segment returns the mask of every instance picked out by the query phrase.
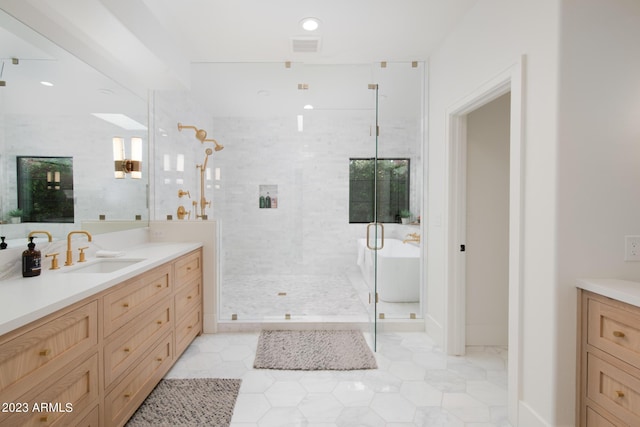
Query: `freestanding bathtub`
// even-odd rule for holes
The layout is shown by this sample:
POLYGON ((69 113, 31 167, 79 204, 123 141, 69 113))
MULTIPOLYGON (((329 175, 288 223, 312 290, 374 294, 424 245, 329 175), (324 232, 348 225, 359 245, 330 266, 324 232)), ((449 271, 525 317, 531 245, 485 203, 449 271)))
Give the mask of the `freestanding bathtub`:
POLYGON ((366 245, 366 239, 358 239, 358 256, 357 263, 364 278, 369 287, 373 287, 374 277, 374 252, 377 252, 377 290, 381 300, 387 302, 418 302, 420 291, 420 249, 417 245, 410 243, 405 243, 397 239, 385 239, 383 248, 377 251, 369 250, 366 245))

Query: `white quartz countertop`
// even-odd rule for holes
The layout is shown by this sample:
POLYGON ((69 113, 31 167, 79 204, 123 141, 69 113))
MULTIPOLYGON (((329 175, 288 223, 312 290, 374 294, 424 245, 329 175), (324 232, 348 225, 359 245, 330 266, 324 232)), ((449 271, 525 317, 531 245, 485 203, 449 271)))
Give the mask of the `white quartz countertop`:
POLYGON ((640 307, 640 282, 629 281, 616 279, 579 279, 577 287, 589 291, 636 306, 640 307))
POLYGON ((88 258, 86 263, 77 263, 69 267, 64 266, 64 258, 60 260, 60 268, 56 270, 49 270, 49 259, 43 257, 41 274, 35 277, 19 278, 0 281, 0 335, 9 332, 17 328, 102 291, 201 247, 202 243, 148 243, 123 250, 122 255, 115 259, 141 259, 143 260, 110 273, 70 273, 75 269, 79 269, 92 263, 99 262, 99 258, 88 258))

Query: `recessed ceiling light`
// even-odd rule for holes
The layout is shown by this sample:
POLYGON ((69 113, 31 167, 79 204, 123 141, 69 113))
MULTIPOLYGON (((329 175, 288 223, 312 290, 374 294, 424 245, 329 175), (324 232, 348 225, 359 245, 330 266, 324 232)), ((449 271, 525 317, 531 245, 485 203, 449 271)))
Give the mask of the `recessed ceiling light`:
POLYGON ((313 105, 309 104, 305 104, 307 105, 304 105, 303 109, 308 110, 312 110, 314 109, 313 105))
POLYGON ((300 23, 302 27, 305 31, 314 31, 318 29, 319 27, 320 22, 317 18, 309 17, 308 18, 304 18, 300 23))
POLYGON ((46 81, 41 81, 40 83, 45 86, 50 87, 54 86, 53 83, 46 81))

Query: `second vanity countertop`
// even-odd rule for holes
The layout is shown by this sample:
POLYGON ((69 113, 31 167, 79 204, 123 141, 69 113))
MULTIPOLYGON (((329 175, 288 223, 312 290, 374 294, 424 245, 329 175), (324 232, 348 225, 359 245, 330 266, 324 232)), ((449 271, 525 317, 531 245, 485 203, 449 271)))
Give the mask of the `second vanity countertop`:
POLYGON ((579 279, 577 287, 607 297, 639 307, 640 307, 640 282, 631 281, 616 279, 579 279))
POLYGON ((58 270, 48 270, 48 262, 43 261, 41 276, 24 278, 22 277, 0 281, 0 335, 4 334, 70 305, 181 256, 202 247, 202 243, 147 243, 123 251, 122 256, 109 259, 141 259, 143 260, 110 273, 68 273, 72 269, 95 262, 96 258, 87 259, 86 263, 77 263, 68 267, 62 265, 62 261, 58 270))

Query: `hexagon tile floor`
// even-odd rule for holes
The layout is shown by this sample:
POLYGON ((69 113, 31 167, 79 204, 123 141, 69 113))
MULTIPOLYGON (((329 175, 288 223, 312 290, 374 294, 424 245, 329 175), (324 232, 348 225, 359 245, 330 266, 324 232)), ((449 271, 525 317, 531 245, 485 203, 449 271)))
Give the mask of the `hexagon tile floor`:
POLYGON ((503 427, 510 426, 507 417, 507 349, 494 347, 470 347, 465 357, 445 356, 425 333, 411 332, 379 333, 376 357, 379 368, 375 370, 341 371, 285 371, 252 369, 258 337, 257 333, 225 333, 199 336, 165 377, 174 378, 212 377, 217 378, 239 378, 243 380, 230 427, 342 426, 346 427, 367 426, 399 427, 404 426, 503 427))

